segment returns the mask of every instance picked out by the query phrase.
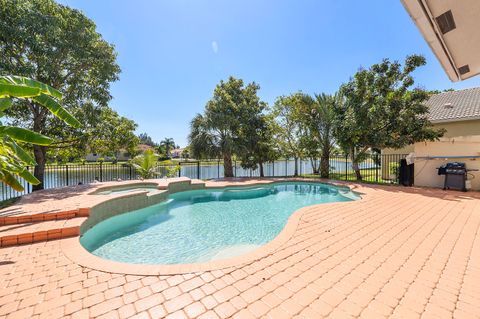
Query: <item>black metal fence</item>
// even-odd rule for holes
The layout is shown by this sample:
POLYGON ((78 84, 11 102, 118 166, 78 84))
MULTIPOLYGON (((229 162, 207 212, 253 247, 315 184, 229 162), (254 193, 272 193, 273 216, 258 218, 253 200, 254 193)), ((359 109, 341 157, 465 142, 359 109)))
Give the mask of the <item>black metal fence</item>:
MULTIPOLYGON (((44 188, 53 188, 90 183, 96 180, 101 181, 130 180, 139 179, 139 175, 135 168, 127 163, 112 164, 108 163, 86 163, 82 164, 47 165, 45 171, 44 188)), ((223 160, 211 160, 193 161, 179 161, 168 165, 159 163, 156 168, 157 178, 164 178, 170 175, 181 176, 198 179, 212 179, 224 177, 223 160)), ((370 154, 365 160, 358 164, 363 181, 375 183, 398 183, 398 169, 400 159, 405 158, 406 154, 370 154)), ((314 166, 318 168, 321 161, 306 159, 284 159, 264 164, 264 177, 284 177, 295 176, 295 165, 299 176, 318 177, 314 171, 314 166)), ((330 166, 329 178, 340 180, 356 180, 356 174, 352 167, 352 163, 347 155, 332 155, 329 162, 330 166)), ((32 188, 27 182, 21 181, 25 188, 24 192, 17 192, 0 182, 0 201, 20 196, 31 192, 32 188)), ((259 169, 243 169, 240 161, 233 161, 233 169, 235 177, 260 177, 259 169)))

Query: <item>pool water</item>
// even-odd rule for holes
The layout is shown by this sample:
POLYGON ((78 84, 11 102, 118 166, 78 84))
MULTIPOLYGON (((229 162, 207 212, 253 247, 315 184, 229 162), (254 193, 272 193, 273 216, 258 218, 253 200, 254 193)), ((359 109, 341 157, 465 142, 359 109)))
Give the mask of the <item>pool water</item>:
POLYGON ((169 195, 167 201, 135 211, 116 216, 99 223, 83 234, 80 240, 82 245, 93 254, 103 258, 121 262, 140 264, 170 264, 202 262, 231 257, 247 253, 272 240, 281 232, 291 214, 302 207, 322 203, 351 201, 359 198, 350 191, 329 185, 317 183, 290 182, 245 188, 230 188, 187 191, 169 195))

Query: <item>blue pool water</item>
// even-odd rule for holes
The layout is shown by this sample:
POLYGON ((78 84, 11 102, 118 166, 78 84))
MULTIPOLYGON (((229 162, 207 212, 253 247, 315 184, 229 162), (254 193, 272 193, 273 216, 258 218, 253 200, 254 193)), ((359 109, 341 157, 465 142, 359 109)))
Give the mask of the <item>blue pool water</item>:
POLYGON ((235 256, 253 250, 275 238, 281 231, 292 213, 302 207, 322 203, 351 201, 359 198, 350 191, 329 185, 316 183, 288 182, 248 188, 233 188, 187 191, 169 195, 167 201, 149 207, 110 218, 96 225, 83 234, 80 240, 82 245, 93 254, 103 258, 122 262, 142 264, 169 264, 201 262, 235 256))

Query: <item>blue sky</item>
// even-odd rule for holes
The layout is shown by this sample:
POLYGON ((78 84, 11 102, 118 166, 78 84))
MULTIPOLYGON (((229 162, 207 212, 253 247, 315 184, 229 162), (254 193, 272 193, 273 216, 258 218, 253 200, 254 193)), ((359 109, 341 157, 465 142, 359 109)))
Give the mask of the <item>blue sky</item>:
POLYGON ((97 24, 97 28, 106 40, 115 45, 122 71, 119 81, 113 84, 111 106, 121 114, 134 120, 139 124, 138 133, 146 132, 156 141, 172 136, 181 147, 186 145, 190 121, 196 113, 202 112, 216 84, 230 75, 241 78, 248 82, 255 81, 261 86, 260 97, 271 105, 277 96, 301 90, 307 93, 332 93, 362 66, 366 67, 387 57, 393 60, 403 60, 407 55, 415 53, 426 56, 428 64, 414 73, 417 84, 427 89, 466 88, 480 86, 480 77, 457 83, 450 82, 448 78, 402 6, 399 0, 368 0, 362 1, 340 0, 243 0, 239 1, 215 0, 172 0, 168 1, 148 0, 125 1, 121 0, 63 0, 59 2, 81 10, 97 24))

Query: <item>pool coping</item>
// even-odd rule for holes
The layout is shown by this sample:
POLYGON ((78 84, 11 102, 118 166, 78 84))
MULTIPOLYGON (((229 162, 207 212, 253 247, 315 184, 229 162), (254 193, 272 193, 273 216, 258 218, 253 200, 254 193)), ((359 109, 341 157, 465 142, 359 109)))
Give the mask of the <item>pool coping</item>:
MULTIPOLYGON (((311 208, 324 205, 334 205, 339 203, 346 204, 356 202, 323 203, 306 206, 294 211, 288 219, 284 227, 276 237, 267 243, 250 252, 238 256, 222 259, 199 263, 177 264, 134 264, 126 263, 105 259, 94 255, 86 250, 80 243, 80 237, 75 237, 63 239, 61 243, 61 249, 64 255, 72 261, 84 267, 111 273, 134 275, 169 275, 193 273, 207 271, 217 270, 232 267, 236 267, 256 261, 273 253, 290 239, 294 234, 304 213, 311 208)), ((256 180, 252 183, 248 180, 241 181, 241 183, 225 180, 219 181, 227 184, 211 186, 205 185, 205 189, 214 189, 234 187, 248 187, 285 182, 304 182, 324 184, 348 189, 359 196, 360 201, 362 198, 361 194, 355 191, 348 185, 341 183, 334 183, 330 181, 305 179, 303 178, 282 178, 280 179, 274 179, 256 180)))

